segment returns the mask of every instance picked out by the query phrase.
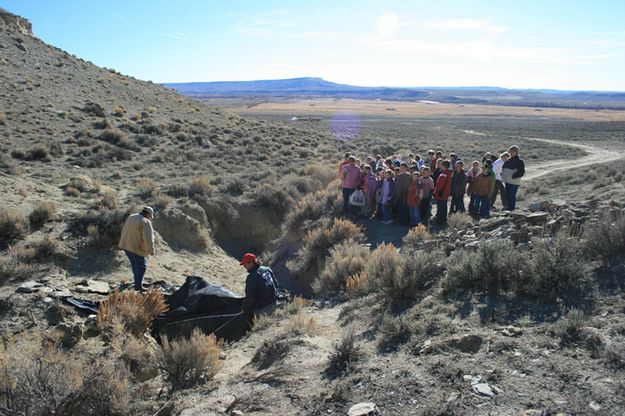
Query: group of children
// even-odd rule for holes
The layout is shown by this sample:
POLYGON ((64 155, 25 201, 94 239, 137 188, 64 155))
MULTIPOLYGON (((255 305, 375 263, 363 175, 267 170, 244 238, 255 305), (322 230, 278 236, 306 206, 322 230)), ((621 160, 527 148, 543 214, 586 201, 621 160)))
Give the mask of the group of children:
POLYGON ((420 224, 429 225, 432 212, 432 206, 436 205, 436 215, 432 222, 437 225, 446 226, 448 213, 465 212, 465 195, 469 197, 468 212, 476 218, 489 217, 491 208, 499 194, 503 209, 514 210, 516 206, 516 194, 525 170, 523 161, 519 158, 517 146, 512 146, 509 150, 498 157, 486 152, 481 162, 474 160, 466 171, 464 161, 453 152, 447 156, 441 151, 430 150, 425 158, 411 154, 404 160, 400 155, 385 159, 381 155, 366 158, 363 162, 347 152, 339 167, 339 173, 343 194, 343 209, 346 214, 356 215, 360 214, 368 218, 381 218, 384 224, 389 224, 395 221, 413 226, 420 224), (350 204, 350 198, 357 189, 364 193, 364 206, 357 206, 350 204), (448 202, 451 197, 451 206, 448 211, 448 202))

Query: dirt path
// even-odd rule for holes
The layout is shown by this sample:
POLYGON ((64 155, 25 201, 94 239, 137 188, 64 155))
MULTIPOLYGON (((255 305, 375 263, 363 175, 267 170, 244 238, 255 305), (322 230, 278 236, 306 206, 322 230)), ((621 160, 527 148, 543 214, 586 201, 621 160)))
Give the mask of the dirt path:
POLYGON ((556 140, 532 137, 514 136, 515 138, 577 148, 586 151, 587 155, 578 159, 572 160, 555 160, 550 162, 535 164, 530 164, 526 166, 526 174, 523 179, 527 181, 535 179, 554 172, 591 165, 604 162, 609 162, 625 158, 625 153, 622 151, 608 150, 592 146, 556 140))

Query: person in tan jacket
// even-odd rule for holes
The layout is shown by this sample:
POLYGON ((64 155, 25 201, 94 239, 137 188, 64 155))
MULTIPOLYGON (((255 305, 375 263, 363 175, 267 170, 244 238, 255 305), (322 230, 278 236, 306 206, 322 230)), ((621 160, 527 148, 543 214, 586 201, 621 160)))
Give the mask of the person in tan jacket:
POLYGON ((133 214, 128 217, 123 226, 120 239, 119 246, 126 254, 130 261, 134 277, 134 284, 135 290, 144 291, 143 280, 147 267, 147 256, 155 254, 154 249, 154 239, 152 223, 154 215, 153 207, 145 206, 140 213, 133 214))
POLYGON ((495 177, 487 161, 482 168, 482 172, 476 176, 473 186, 473 192, 475 199, 474 209, 478 216, 485 218, 490 217, 490 205, 495 181, 495 177))

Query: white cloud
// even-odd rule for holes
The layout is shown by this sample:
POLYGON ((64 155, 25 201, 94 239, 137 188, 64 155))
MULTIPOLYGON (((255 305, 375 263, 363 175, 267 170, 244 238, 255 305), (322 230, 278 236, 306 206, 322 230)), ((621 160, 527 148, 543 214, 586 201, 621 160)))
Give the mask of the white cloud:
POLYGON ((168 38, 176 40, 188 42, 191 41, 183 32, 179 32, 175 31, 173 32, 159 32, 158 35, 168 38))
POLYGON ((253 36, 267 35, 283 29, 297 27, 299 18, 296 16, 280 10, 243 18, 235 22, 234 27, 235 30, 244 35, 253 36))
POLYGON ((311 31, 309 32, 304 32, 296 33, 294 36, 302 38, 316 39, 331 38, 336 38, 342 35, 338 32, 328 31, 311 31))

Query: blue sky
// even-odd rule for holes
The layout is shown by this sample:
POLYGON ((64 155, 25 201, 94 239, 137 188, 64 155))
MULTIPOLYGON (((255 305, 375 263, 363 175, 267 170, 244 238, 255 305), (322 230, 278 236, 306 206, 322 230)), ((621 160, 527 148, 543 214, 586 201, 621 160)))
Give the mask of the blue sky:
POLYGON ((47 42, 95 63, 147 81, 170 82, 270 79, 314 76, 341 83, 372 86, 498 86, 516 88, 584 89, 625 91, 625 1, 534 0, 514 1, 408 0, 366 1, 248 1, 134 0, 86 1, 0 0, 0 6, 32 21, 35 34, 47 42))

